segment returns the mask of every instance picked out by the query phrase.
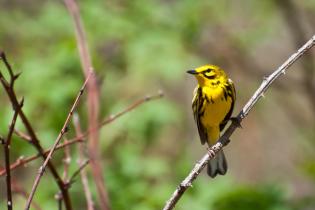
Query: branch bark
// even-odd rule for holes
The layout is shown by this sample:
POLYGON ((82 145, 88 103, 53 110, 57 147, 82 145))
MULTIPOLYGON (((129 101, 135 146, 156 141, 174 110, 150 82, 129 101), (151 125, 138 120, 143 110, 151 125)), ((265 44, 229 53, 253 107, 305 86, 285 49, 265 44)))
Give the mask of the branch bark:
MULTIPOLYGON (((94 210, 94 205, 92 197, 92 194, 90 190, 88 181, 87 172, 84 170, 83 169, 80 173, 82 185, 83 185, 83 190, 85 195, 87 207, 87 210, 94 210)), ((76 134, 78 137, 83 135, 82 130, 80 125, 79 116, 75 114, 73 117, 73 123, 75 128, 76 134)), ((80 166, 83 162, 84 154, 84 149, 85 149, 84 145, 80 144, 78 146, 78 162, 80 166)))
POLYGON ((8 210, 12 210, 13 209, 12 192, 11 188, 12 182, 11 182, 10 163, 10 149, 12 136, 16 122, 18 115, 20 109, 22 108, 24 99, 23 101, 23 98, 22 100, 19 107, 15 107, 14 114, 12 120, 10 124, 9 131, 7 135, 7 137, 4 143, 4 151, 5 167, 7 174, 6 178, 7 194, 7 208, 8 210))
MULTIPOLYGON (((0 57, 3 61, 9 73, 10 77, 10 82, 7 81, 4 77, 1 71, 0 72, 0 81, 6 92, 8 96, 13 107, 19 107, 19 103, 16 95, 14 91, 14 83, 19 76, 21 74, 14 74, 11 66, 8 61, 4 52, 0 51, 0 57)), ((31 142, 30 142, 36 149, 44 160, 46 159, 46 155, 44 154, 44 150, 40 144, 40 142, 29 120, 24 113, 22 109, 20 109, 18 113, 20 118, 28 133, 31 138, 31 142)), ((52 163, 50 160, 48 163, 48 167, 50 170, 54 179, 58 186, 62 194, 66 208, 68 210, 72 210, 70 197, 67 189, 64 188, 64 184, 61 178, 58 173, 56 168, 52 163)))
MULTIPOLYGON (((108 117, 104 118, 100 124, 98 125, 97 129, 99 129, 103 126, 104 126, 113 122, 124 115, 128 113, 147 102, 154 100, 159 99, 163 97, 163 93, 160 91, 159 93, 152 95, 148 95, 144 97, 137 100, 121 111, 108 117)), ((10 167, 11 171, 21 166, 23 166, 32 161, 42 156, 41 154, 37 154, 26 158, 22 157, 18 158, 14 163, 12 163, 10 167)), ((58 145, 56 148, 56 150, 63 148, 76 143, 82 143, 83 139, 84 138, 88 136, 91 131, 89 130, 84 133, 80 132, 82 133, 74 138, 70 139, 66 142, 58 145)), ((26 141, 31 143, 31 137, 15 129, 15 134, 26 141)), ((6 174, 6 170, 4 169, 0 169, 0 177, 6 174)), ((46 156, 50 151, 51 150, 47 150, 43 152, 46 156)))
MULTIPOLYGON (((109 210, 110 208, 109 200, 107 191, 105 186, 105 182, 103 178, 103 168, 101 164, 99 140, 99 134, 98 130, 94 130, 94 131, 90 133, 88 141, 88 148, 90 163, 98 194, 101 210, 109 210)), ((81 21, 79 10, 78 6, 75 0, 64 0, 67 8, 74 22, 75 26, 77 45, 79 49, 80 59, 83 71, 86 77, 88 71, 91 70, 93 71, 93 65, 92 67, 91 57, 89 53, 88 46, 84 29, 83 25, 81 21)), ((99 123, 99 100, 100 96, 97 79, 95 78, 88 83, 87 94, 89 130, 97 127, 99 123)))
POLYGON ((237 116, 232 122, 228 128, 220 138, 217 143, 210 148, 207 154, 205 154, 201 160, 199 160, 187 177, 183 180, 166 203, 163 210, 168 210, 173 209, 178 201, 188 188, 192 186, 192 182, 196 179, 205 166, 206 166, 210 159, 214 158, 217 153, 225 146, 229 143, 229 139, 235 130, 239 127, 242 121, 248 114, 253 107, 264 94, 270 86, 277 78, 283 74, 285 74, 287 69, 302 56, 315 45, 315 34, 313 37, 302 46, 297 52, 292 55, 276 70, 270 75, 264 79, 260 86, 256 91, 237 116))
MULTIPOLYGON (((26 158, 22 156, 18 158, 15 162, 10 165, 10 170, 12 171, 21 166, 25 166, 28 163, 42 156, 42 154, 38 154, 36 155, 30 156, 26 158)), ((58 150, 76 143, 81 143, 83 137, 81 136, 80 138, 79 136, 70 140, 65 143, 59 144, 56 148, 55 150, 58 150)), ((0 177, 7 174, 5 169, 1 169, 0 172, 0 177)), ((44 151, 45 156, 46 155, 49 154, 50 150, 49 148, 48 150, 44 151)))
POLYGON ((40 181, 42 176, 43 176, 45 169, 55 150, 60 141, 63 136, 68 130, 68 125, 73 114, 80 100, 81 96, 82 96, 88 81, 89 81, 89 79, 92 74, 92 72, 90 72, 90 73, 86 79, 79 92, 72 106, 68 115, 60 132, 52 148, 46 158, 46 159, 40 168, 39 167, 38 173, 36 177, 30 194, 26 205, 24 210, 28 210, 30 207, 32 200, 40 181))

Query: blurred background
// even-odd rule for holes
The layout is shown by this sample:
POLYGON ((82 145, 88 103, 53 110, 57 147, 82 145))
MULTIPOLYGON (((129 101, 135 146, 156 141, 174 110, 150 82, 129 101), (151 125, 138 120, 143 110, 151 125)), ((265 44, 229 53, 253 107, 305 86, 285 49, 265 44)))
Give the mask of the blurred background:
MULTIPOLYGON (((100 82, 101 96, 101 118, 117 113, 136 100, 162 90, 166 96, 160 99, 148 102, 101 129, 101 151, 104 177, 112 209, 135 209, 140 210, 161 209, 166 201, 195 164, 205 153, 205 147, 201 145, 191 110, 192 92, 197 82, 185 71, 209 63, 221 66, 234 81, 237 91, 237 99, 234 115, 238 113, 260 84, 263 78, 278 67, 307 40, 314 34, 315 16, 315 1, 281 0, 237 0, 233 1, 151 0, 112 0, 102 1, 82 0, 78 1, 95 69, 100 82)), ((242 123, 243 129, 237 129, 225 151, 229 166, 228 174, 211 180, 204 171, 175 207, 181 210, 195 209, 232 210, 270 209, 274 210, 315 209, 315 107, 314 50, 296 62, 285 75, 275 82, 242 123)), ((0 48, 5 51, 15 71, 23 72, 16 84, 18 98, 25 97, 24 109, 45 148, 49 148, 58 134, 73 101, 84 79, 77 50, 73 23, 62 1, 34 0, 0 0, 0 48)), ((58 209, 54 196, 59 190, 47 172, 40 184, 34 201, 44 209, 58 209)), ((14 180, 29 193, 41 160, 37 160, 13 172, 14 180)), ((5 136, 13 113, 10 103, 2 87, 0 93, 0 135, 5 136)), ((37 154, 33 147, 14 136, 11 147, 12 162, 20 156, 37 154)), ((75 209, 85 209, 85 201, 79 177, 69 190, 75 209)), ((82 100, 78 110, 83 129, 87 129, 86 100, 82 100)), ((0 178, 0 209, 6 209, 5 176, 0 178)), ((71 173, 78 167, 76 146, 71 146, 71 173)), ((53 159, 62 174, 63 168, 62 159, 64 154, 63 150, 58 150, 53 159)), ((26 202, 22 195, 14 194, 14 209, 22 209, 26 202)), ((98 198, 88 165, 87 169, 94 202, 98 207, 98 198)), ((0 70, 5 73, 4 65, 0 62, 0 70)), ((25 131, 20 121, 17 128, 25 131)), ((5 164, 1 150, 1 165, 5 164)))

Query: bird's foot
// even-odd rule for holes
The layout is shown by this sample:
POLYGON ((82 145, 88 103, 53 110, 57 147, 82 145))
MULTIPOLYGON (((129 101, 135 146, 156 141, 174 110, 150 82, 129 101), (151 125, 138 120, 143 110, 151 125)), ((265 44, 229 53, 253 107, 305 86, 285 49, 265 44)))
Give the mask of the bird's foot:
POLYGON ((211 149, 212 148, 208 146, 207 148, 208 156, 209 154, 210 158, 212 158, 216 155, 215 152, 211 149))

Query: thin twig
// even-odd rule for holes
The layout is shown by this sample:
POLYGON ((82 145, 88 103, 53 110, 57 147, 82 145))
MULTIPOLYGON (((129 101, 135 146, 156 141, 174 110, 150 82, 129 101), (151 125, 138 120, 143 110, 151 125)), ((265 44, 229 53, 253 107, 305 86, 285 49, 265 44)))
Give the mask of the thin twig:
POLYGON ((62 128, 57 138, 56 139, 54 144, 46 158, 46 159, 42 165, 39 169, 38 173, 36 177, 28 200, 26 205, 25 210, 28 210, 32 201, 34 195, 39 184, 40 180, 44 173, 44 172, 49 160, 52 158, 53 152, 54 152, 62 137, 68 130, 68 125, 73 114, 73 113, 77 106, 83 93, 87 83, 92 73, 91 71, 90 73, 86 79, 79 92, 73 104, 62 128))
POLYGON ((6 57, 6 56, 4 52, 0 52, 0 56, 4 63, 10 75, 11 80, 10 83, 10 88, 13 89, 14 83, 16 79, 17 79, 20 74, 14 75, 12 68, 6 57))
POLYGON ((149 95, 136 101, 132 104, 127 107, 127 108, 120 112, 114 115, 112 115, 107 118, 103 120, 99 126, 100 127, 101 127, 107 124, 112 122, 123 115, 133 110, 144 103, 149 101, 151 100, 158 99, 162 97, 163 97, 163 93, 164 92, 160 91, 155 95, 149 95))
POLYGON ((22 139, 30 143, 32 142, 32 140, 30 136, 25 133, 23 133, 23 132, 16 129, 14 129, 14 134, 15 134, 22 139))
MULTIPOLYGON (((94 210, 94 205, 91 191, 90 191, 87 174, 85 170, 82 170, 80 174, 81 178, 82 186, 83 184, 83 189, 85 196, 87 204, 87 210, 94 210)), ((82 136, 82 130, 80 125, 79 116, 76 114, 74 114, 73 118, 73 122, 77 136, 82 136)), ((78 147, 78 163, 81 164, 82 164, 84 155, 85 148, 83 144, 79 144, 78 147)))
POLYGON ((73 174, 70 178, 68 182, 68 185, 71 185, 75 180, 75 179, 83 170, 89 163, 89 160, 86 160, 80 164, 80 166, 73 174))
POLYGON ((315 34, 311 39, 302 46, 297 52, 292 55, 276 70, 270 75, 264 79, 260 86, 253 95, 240 112, 235 119, 224 133, 220 138, 217 143, 210 148, 207 154, 205 154, 201 160, 199 160, 187 177, 183 180, 166 203, 163 210, 168 210, 173 209, 178 201, 187 189, 192 186, 192 182, 196 179, 204 167, 206 166, 210 159, 214 158, 217 153, 225 146, 229 143, 229 138, 233 133, 240 125, 243 119, 247 116, 249 112, 257 102, 263 95, 274 81, 283 74, 285 74, 287 69, 298 59, 310 49, 315 45, 315 34))
POLYGON ((23 105, 23 100, 24 102, 23 98, 22 100, 19 107, 15 107, 14 114, 14 115, 10 124, 9 131, 6 140, 4 144, 4 150, 5 166, 7 174, 6 178, 7 194, 7 208, 8 210, 12 210, 13 208, 12 196, 11 183, 10 161, 10 149, 12 136, 16 122, 18 115, 19 111, 23 105))
MULTIPOLYGON (((83 162, 79 167, 67 181, 66 183, 65 181, 65 186, 69 189, 71 186, 75 181, 76 176, 82 172, 84 168, 88 165, 89 161, 90 160, 87 160, 83 162)), ((58 206, 59 210, 62 210, 62 197, 60 192, 58 192, 55 197, 58 202, 58 206)))
MULTIPOLYGON (((22 156, 18 158, 15 162, 10 165, 10 170, 12 171, 21 166, 25 166, 28 163, 32 161, 37 159, 42 156, 42 154, 38 154, 26 158, 22 156)), ((81 143, 83 138, 82 136, 79 136, 70 140, 65 143, 59 144, 56 148, 55 150, 58 150, 76 143, 81 143)), ((5 169, 1 169, 0 172, 0 177, 7 174, 5 169)), ((44 152, 45 155, 49 154, 50 150, 51 149, 49 149, 44 152)))
MULTIPOLYGON (((99 134, 98 130, 94 130, 96 131, 90 133, 88 141, 88 149, 92 173, 98 194, 100 207, 103 210, 109 210, 110 208, 109 200, 108 195, 103 176, 103 171, 104 171, 101 159, 100 153, 99 138, 99 134)), ((79 8, 75 0, 64 0, 69 13, 73 20, 75 27, 77 44, 79 51, 80 59, 83 71, 86 77, 88 71, 91 70, 93 71, 93 67, 87 41, 85 32, 80 16, 79 8)), ((99 122, 99 115, 100 93, 97 80, 94 78, 88 83, 87 94, 88 120, 89 130, 98 126, 99 122)))
MULTIPOLYGON (((0 81, 6 92, 8 96, 13 107, 18 107, 19 103, 16 95, 14 91, 14 83, 20 74, 18 74, 14 75, 11 67, 8 62, 4 52, 0 51, 0 57, 4 62, 6 67, 9 72, 10 76, 10 83, 5 79, 1 71, 0 72, 0 81)), ((31 138, 31 143, 36 149, 45 161, 46 157, 44 153, 44 150, 40 144, 40 142, 30 122, 24 113, 22 109, 20 109, 19 114, 19 116, 28 133, 31 138)), ((72 210, 72 207, 70 197, 67 189, 65 187, 64 189, 64 184, 61 178, 58 173, 56 168, 52 163, 50 160, 48 163, 48 167, 52 174, 60 190, 61 190, 63 199, 67 210, 72 210)))
MULTIPOLYGON (((69 167, 71 162, 71 158, 70 147, 65 147, 64 152, 64 159, 63 157, 64 166, 63 177, 64 183, 67 183, 69 180, 69 167)), ((68 141, 67 137, 64 137, 64 143, 67 143, 69 140, 68 141)))
MULTIPOLYGON (((12 180, 12 192, 16 194, 20 195, 25 199, 29 198, 28 197, 28 194, 25 189, 24 190, 22 186, 21 186, 17 180, 13 179, 12 180)), ((32 205, 32 207, 36 210, 42 210, 39 205, 35 202, 33 200, 32 205)))
MULTIPOLYGON (((164 94, 160 92, 158 93, 153 95, 149 95, 137 100, 120 112, 118 112, 118 113, 105 118, 101 122, 98 127, 99 128, 113 122, 119 118, 147 102, 161 98, 164 94)), ((37 158, 42 157, 42 154, 36 154, 38 155, 34 155, 27 158, 22 157, 18 158, 15 162, 11 164, 10 169, 13 170, 30 162, 37 159, 37 158)), ((59 144, 56 149, 57 150, 66 147, 75 143, 81 143, 83 140, 83 138, 87 137, 91 131, 90 132, 89 130, 84 133, 80 132, 82 133, 74 138, 70 139, 69 139, 67 143, 59 144)), ((23 133, 20 131, 15 130, 15 134, 16 134, 20 137, 26 140, 31 139, 28 135, 23 133)), ((0 177, 6 174, 6 173, 5 169, 0 169, 0 177)), ((47 155, 50 151, 51 150, 47 150, 42 153, 47 155)))

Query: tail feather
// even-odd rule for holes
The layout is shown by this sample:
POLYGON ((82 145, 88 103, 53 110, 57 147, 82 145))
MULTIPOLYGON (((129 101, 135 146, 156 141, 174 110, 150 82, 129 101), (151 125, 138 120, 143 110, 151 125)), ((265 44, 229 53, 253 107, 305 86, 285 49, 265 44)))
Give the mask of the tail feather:
POLYGON ((227 170, 227 163, 223 150, 221 150, 216 156, 215 158, 209 161, 207 171, 208 175, 213 178, 216 177, 217 174, 224 175, 226 174, 227 170))

